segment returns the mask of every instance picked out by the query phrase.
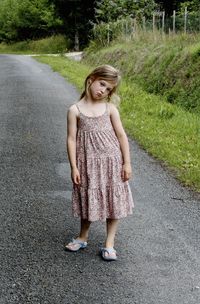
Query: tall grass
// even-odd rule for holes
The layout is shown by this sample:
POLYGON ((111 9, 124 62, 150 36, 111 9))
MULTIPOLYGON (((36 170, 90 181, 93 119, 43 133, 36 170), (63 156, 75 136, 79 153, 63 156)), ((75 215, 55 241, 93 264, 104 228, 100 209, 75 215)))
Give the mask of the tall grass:
POLYGON ((105 48, 100 48, 94 40, 85 52, 84 61, 91 65, 96 65, 108 62, 119 68, 125 76, 135 82, 148 92, 163 95, 169 103, 180 105, 185 109, 200 114, 200 34, 193 34, 187 35, 183 34, 171 35, 162 34, 158 32, 145 32, 139 31, 134 34, 134 37, 120 37, 109 46, 105 48))
POLYGON ((33 54, 49 54, 60 53, 67 52, 67 51, 71 46, 71 41, 63 35, 55 35, 53 36, 37 40, 23 41, 11 44, 7 44, 3 43, 0 44, 0 53, 18 53, 22 54, 26 53, 33 54))
POLYGON ((122 97, 121 112, 124 124, 129 133, 141 143, 144 148, 159 159, 164 160, 167 165, 173 168, 178 178, 187 185, 192 185, 200 190, 200 121, 200 117, 192 113, 190 113, 175 105, 172 105, 168 103, 163 99, 153 94, 148 94, 137 85, 132 82, 126 81, 122 87, 121 94, 122 97))

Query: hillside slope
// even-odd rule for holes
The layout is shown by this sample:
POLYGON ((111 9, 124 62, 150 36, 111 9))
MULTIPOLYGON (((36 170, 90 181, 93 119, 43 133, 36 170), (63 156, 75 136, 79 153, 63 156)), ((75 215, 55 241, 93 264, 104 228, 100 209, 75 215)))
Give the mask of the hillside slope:
POLYGON ((84 62, 93 65, 105 63, 109 63, 120 69, 125 77, 140 85, 146 92, 163 95, 169 103, 176 104, 187 110, 200 114, 200 35, 195 36, 193 35, 189 36, 179 35, 170 37, 166 36, 163 38, 150 35, 145 37, 141 36, 134 40, 122 43, 115 43, 109 47, 100 49, 98 45, 94 48, 94 43, 87 50, 84 57, 84 62))

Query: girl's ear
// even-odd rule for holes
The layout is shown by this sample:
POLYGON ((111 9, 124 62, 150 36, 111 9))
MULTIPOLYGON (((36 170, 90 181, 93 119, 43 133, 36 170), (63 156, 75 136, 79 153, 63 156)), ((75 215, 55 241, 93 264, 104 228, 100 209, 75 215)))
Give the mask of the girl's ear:
POLYGON ((88 80, 88 85, 91 85, 94 80, 93 76, 92 78, 91 76, 88 80))

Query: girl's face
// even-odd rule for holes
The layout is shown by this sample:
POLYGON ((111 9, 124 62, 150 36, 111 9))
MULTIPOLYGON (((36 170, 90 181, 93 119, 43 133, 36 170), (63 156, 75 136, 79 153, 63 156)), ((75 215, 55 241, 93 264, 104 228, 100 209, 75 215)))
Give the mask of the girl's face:
POLYGON ((105 80, 101 79, 96 79, 93 81, 89 79, 89 88, 88 90, 90 94, 92 99, 95 101, 102 100, 108 97, 108 96, 112 91, 114 87, 114 84, 105 80), (91 85, 90 82, 90 81, 91 81, 91 85))

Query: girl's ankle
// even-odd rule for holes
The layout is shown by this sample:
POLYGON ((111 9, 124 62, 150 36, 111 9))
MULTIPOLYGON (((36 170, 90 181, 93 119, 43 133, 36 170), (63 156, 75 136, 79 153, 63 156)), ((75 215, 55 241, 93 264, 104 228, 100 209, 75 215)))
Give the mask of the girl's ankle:
POLYGON ((109 242, 105 242, 105 248, 113 248, 114 247, 114 243, 109 242))
POLYGON ((87 242, 88 238, 89 237, 83 237, 79 236, 75 239, 82 241, 83 242, 87 242))

